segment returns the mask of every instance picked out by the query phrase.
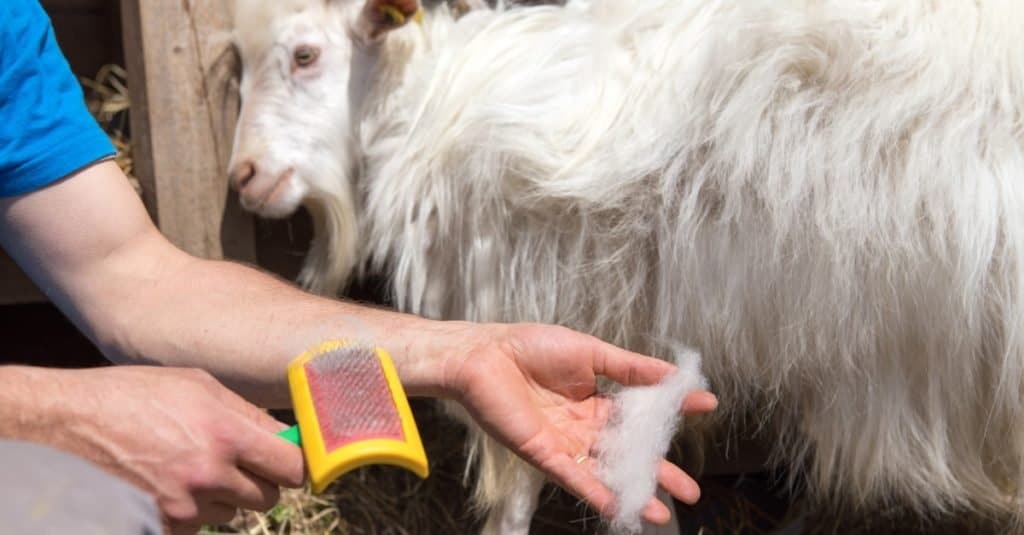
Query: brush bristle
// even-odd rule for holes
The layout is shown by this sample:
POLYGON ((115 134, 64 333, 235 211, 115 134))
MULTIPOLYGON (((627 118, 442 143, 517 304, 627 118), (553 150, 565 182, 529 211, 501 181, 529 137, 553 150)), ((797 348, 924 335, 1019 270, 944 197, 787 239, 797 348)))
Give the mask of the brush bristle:
POLYGON ((327 452, 357 441, 378 438, 405 440, 401 420, 376 350, 370 346, 352 345, 329 350, 309 360, 304 367, 316 415, 327 452))

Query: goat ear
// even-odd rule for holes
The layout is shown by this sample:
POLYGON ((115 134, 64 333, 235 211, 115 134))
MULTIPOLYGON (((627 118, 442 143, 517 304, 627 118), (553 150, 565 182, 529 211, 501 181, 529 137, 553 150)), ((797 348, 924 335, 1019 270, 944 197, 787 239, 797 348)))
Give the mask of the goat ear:
POLYGON ((421 11, 419 0, 366 0, 359 17, 358 28, 363 37, 371 41, 375 41, 389 31, 403 26, 410 21, 421 16, 421 11))

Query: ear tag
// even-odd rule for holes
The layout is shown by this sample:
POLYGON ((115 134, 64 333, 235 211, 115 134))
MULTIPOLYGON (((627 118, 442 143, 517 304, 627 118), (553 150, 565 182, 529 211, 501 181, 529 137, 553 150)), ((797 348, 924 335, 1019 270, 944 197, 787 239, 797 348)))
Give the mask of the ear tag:
MULTIPOLYGON (((406 16, 398 9, 394 6, 389 4, 384 4, 378 7, 382 13, 389 18, 394 25, 400 26, 406 23, 406 16)), ((420 6, 412 17, 412 20, 418 24, 422 24, 424 16, 422 6, 420 6)))
POLYGON ((388 17, 394 25, 398 26, 403 25, 406 21, 406 17, 402 12, 392 5, 388 4, 383 4, 378 7, 381 13, 388 17))

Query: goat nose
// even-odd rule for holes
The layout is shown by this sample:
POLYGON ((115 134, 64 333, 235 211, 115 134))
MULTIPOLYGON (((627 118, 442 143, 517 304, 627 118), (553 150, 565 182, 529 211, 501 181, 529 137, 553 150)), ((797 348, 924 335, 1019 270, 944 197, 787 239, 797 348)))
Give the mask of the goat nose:
POLYGON ((229 180, 231 185, 236 191, 240 191, 256 174, 256 169, 254 163, 250 160, 245 160, 232 167, 229 171, 229 180))

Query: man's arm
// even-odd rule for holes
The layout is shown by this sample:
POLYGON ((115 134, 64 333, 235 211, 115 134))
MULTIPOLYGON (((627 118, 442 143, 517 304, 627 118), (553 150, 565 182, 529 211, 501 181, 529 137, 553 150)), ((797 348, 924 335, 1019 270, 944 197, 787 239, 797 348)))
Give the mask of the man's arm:
POLYGON ((206 369, 251 400, 268 407, 289 406, 284 370, 289 359, 316 343, 333 337, 353 337, 387 346, 392 351, 410 395, 445 395, 445 371, 434 354, 415 354, 421 344, 401 336, 417 324, 428 330, 439 329, 416 317, 313 296, 267 274, 239 264, 198 259, 178 250, 155 228, 134 191, 113 162, 101 162, 68 179, 21 198, 0 200, 0 242, 45 292, 113 361, 198 367, 206 369))
MULTIPOLYGON (((47 187, 22 196, 0 199, 0 242, 57 305, 113 360, 122 363, 145 363, 206 369, 263 406, 288 406, 284 367, 290 356, 322 337, 354 335, 373 326, 375 336, 397 318, 406 323, 415 319, 394 314, 388 319, 366 316, 377 312, 310 296, 277 279, 240 265, 196 259, 175 248, 157 231, 123 174, 113 162, 100 162, 47 187)), ((151 367, 122 367, 91 370, 53 370, 20 366, 0 366, 0 436, 46 444, 77 454, 153 494, 171 531, 193 533, 202 523, 229 521, 236 507, 265 510, 277 502, 277 485, 300 486, 304 472, 301 450, 273 435, 284 427, 201 371, 151 367)))

